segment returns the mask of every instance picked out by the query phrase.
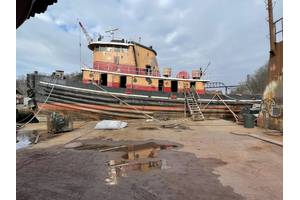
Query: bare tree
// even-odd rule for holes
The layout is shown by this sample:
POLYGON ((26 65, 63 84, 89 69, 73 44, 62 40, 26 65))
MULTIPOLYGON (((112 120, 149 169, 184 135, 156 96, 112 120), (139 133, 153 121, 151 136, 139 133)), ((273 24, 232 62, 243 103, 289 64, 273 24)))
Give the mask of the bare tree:
POLYGON ((81 81, 82 79, 82 72, 73 72, 75 73, 65 74, 65 78, 69 80, 77 81, 81 81))
POLYGON ((26 76, 24 75, 19 76, 16 80, 16 89, 22 93, 22 94, 26 96, 27 90, 26 80, 26 76))
POLYGON ((240 86, 235 89, 232 93, 249 94, 263 94, 265 88, 267 84, 267 75, 268 71, 267 68, 267 64, 266 64, 257 69, 256 72, 252 75, 247 75, 247 80, 240 83, 240 86))

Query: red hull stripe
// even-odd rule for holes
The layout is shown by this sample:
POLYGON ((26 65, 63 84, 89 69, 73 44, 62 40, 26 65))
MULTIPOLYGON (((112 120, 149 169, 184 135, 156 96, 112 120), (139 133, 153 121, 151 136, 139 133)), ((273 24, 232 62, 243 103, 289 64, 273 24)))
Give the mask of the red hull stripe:
POLYGON ((205 94, 205 90, 204 89, 202 90, 197 90, 195 91, 199 94, 205 94))
POLYGON ((57 103, 46 104, 41 108, 48 109, 46 108, 50 105, 51 107, 51 104, 59 106, 64 107, 67 105, 68 107, 73 106, 77 106, 80 108, 88 108, 96 110, 101 110, 117 112, 128 112, 135 113, 139 112, 134 109, 135 108, 139 110, 147 112, 147 111, 151 112, 152 111, 170 111, 168 110, 177 111, 182 111, 184 110, 183 106, 178 107, 174 106, 167 107, 157 106, 135 106, 119 105, 119 107, 117 108, 115 107, 98 105, 90 104, 75 103, 71 104, 61 103, 55 102, 57 103))
MULTIPOLYGON (((79 112, 77 111, 84 112, 89 112, 105 114, 119 116, 121 117, 140 118, 138 114, 137 116, 138 113, 130 112, 132 113, 122 113, 113 111, 109 111, 92 109, 80 106, 73 104, 68 104, 58 103, 48 104, 48 103, 41 106, 43 108, 46 110, 51 111, 74 111, 79 112)), ((143 116, 142 118, 144 118, 143 116)))

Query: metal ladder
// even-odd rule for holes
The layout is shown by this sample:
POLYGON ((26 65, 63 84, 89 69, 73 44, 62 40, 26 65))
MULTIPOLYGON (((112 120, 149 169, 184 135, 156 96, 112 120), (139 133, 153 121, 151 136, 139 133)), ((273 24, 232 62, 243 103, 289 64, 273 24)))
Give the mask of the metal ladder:
POLYGON ((193 121, 198 121, 203 120, 205 119, 203 114, 198 103, 197 99, 195 98, 194 91, 192 88, 191 91, 189 91, 185 90, 184 94, 185 96, 185 100, 189 111, 191 115, 193 121))

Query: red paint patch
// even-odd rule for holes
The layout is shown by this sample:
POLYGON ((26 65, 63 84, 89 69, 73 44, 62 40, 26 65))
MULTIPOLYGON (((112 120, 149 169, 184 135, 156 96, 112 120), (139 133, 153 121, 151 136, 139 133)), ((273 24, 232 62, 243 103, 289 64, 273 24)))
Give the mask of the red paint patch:
POLYGON ((127 88, 138 90, 145 91, 158 91, 158 87, 150 86, 145 86, 137 85, 127 84, 127 86, 126 84, 127 88))
POLYGON ((205 94, 205 90, 204 89, 202 90, 196 90, 197 94, 205 94))
POLYGON ((167 93, 171 92, 171 88, 169 87, 164 87, 163 90, 163 92, 169 92, 167 93))

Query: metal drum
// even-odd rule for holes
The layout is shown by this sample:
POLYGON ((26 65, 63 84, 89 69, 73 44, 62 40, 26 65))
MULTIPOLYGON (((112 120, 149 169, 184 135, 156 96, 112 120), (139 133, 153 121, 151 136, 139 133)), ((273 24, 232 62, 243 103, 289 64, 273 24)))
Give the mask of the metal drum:
POLYGON ((186 71, 181 71, 177 73, 176 78, 189 79, 190 77, 188 72, 186 71))
POLYGON ((200 70, 192 70, 192 78, 195 79, 200 79, 201 75, 201 74, 200 70))

